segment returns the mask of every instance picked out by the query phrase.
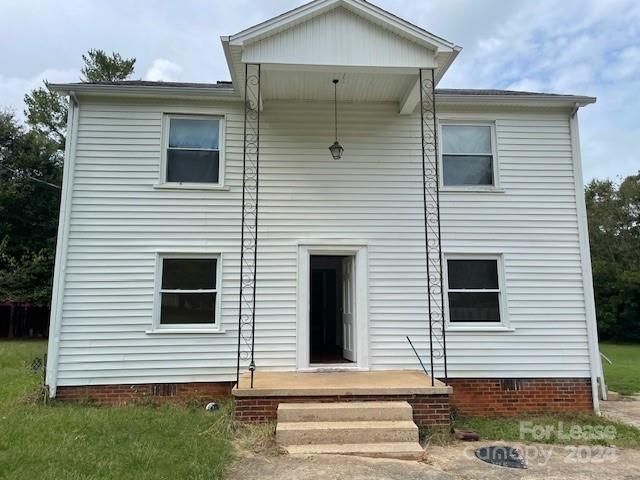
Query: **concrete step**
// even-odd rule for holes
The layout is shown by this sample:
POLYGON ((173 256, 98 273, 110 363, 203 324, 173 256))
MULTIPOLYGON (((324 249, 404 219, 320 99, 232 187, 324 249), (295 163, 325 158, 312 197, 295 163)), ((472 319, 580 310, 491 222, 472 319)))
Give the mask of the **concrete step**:
POLYGON ((413 421, 349 421, 345 422, 278 422, 276 429, 276 441, 283 446, 296 445, 323 444, 385 443, 396 442, 418 442, 418 429, 413 421))
POLYGON ((365 443, 343 444, 325 444, 303 445, 292 445, 285 447, 289 454, 326 454, 349 455, 361 456, 379 458, 391 458, 405 460, 421 460, 425 452, 418 442, 394 442, 390 443, 365 443))
POLYGON ((373 421, 377 420, 386 421, 403 420, 412 421, 412 407, 405 401, 372 401, 370 402, 346 402, 324 403, 281 403, 278 408, 278 422, 313 422, 330 421, 334 422, 343 421, 373 421))

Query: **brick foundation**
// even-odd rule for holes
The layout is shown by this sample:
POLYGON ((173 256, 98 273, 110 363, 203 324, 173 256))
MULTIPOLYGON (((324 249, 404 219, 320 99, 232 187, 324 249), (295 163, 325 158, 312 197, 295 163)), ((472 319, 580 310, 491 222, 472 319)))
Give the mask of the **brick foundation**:
POLYGON ((589 412, 593 411, 591 383, 589 378, 546 378, 540 379, 528 378, 518 379, 449 379, 449 385, 453 387, 452 407, 459 415, 493 417, 568 412, 589 412))
MULTIPOLYGON (((589 412, 593 410, 590 378, 504 379, 457 379, 449 379, 449 385, 453 387, 453 394, 450 400, 447 394, 429 395, 305 396, 253 397, 237 397, 235 413, 238 419, 249 422, 262 422, 276 419, 277 406, 281 402, 383 401, 404 400, 413 406, 415 422, 421 426, 440 426, 449 425, 450 409, 461 415, 494 417, 565 412, 589 412)), ((96 385, 92 386, 62 386, 57 388, 57 398, 66 401, 88 401, 108 405, 122 404, 145 400, 160 401, 181 401, 190 400, 209 401, 230 396, 233 383, 197 383, 96 385)))
POLYGON ((419 426, 446 427, 450 426, 450 407, 449 394, 437 394, 433 395, 355 395, 333 396, 261 396, 235 397, 235 414, 237 419, 247 422, 258 422, 275 421, 277 417, 277 408, 280 403, 338 402, 361 401, 407 401, 413 408, 413 415, 415 423, 419 426))
POLYGON ((88 401, 106 405, 122 404, 145 400, 162 401, 178 401, 193 400, 208 401, 230 396, 233 384, 229 382, 223 383, 209 383, 193 382, 191 383, 149 384, 125 384, 82 386, 61 386, 57 388, 56 399, 68 401, 88 401))

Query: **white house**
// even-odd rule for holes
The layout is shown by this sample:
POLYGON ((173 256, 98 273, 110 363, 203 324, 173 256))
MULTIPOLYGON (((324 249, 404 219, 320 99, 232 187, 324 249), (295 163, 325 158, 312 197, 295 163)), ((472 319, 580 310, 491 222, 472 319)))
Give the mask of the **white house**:
MULTIPOLYGON (((434 89, 462 49, 363 0, 317 0, 231 36, 221 37, 232 81, 204 84, 136 81, 60 84, 51 88, 71 98, 52 308, 47 380, 51 395, 69 399, 88 394, 108 403, 140 395, 212 395, 227 391, 240 379, 236 394, 241 408, 245 398, 282 396, 350 397, 430 394, 414 386, 419 381, 467 415, 598 409, 598 389, 603 387, 598 347, 582 179, 577 111, 596 100, 591 97, 510 91, 434 89), (344 150, 337 160, 328 148, 336 140, 344 150)), ((273 415, 274 410, 257 414, 245 405, 247 419, 273 415)))

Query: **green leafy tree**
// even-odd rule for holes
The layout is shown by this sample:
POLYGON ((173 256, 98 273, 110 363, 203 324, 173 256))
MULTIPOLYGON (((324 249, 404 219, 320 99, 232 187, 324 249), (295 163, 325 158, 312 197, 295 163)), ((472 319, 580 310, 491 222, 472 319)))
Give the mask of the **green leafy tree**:
POLYGON ((587 209, 595 294, 599 331, 602 338, 630 341, 640 341, 640 174, 628 176, 618 187, 610 180, 594 180, 586 187, 585 196, 587 209))
MULTIPOLYGON (((65 143, 68 103, 66 99, 50 91, 46 82, 25 96, 25 115, 28 128, 18 123, 13 114, 8 112, 0 112, 0 301, 29 302, 39 305, 48 305, 50 301, 62 176, 63 154, 65 143)), ((101 50, 91 50, 83 57, 82 82, 118 81, 128 78, 134 71, 135 58, 123 59, 117 52, 108 56, 101 50)))
MULTIPOLYGON (((65 142, 68 107, 67 99, 49 90, 46 79, 44 85, 33 90, 24 97, 26 108, 24 112, 26 117, 27 124, 33 129, 47 136, 58 145, 59 150, 64 150, 65 142)), ((82 75, 81 82, 109 82, 127 79, 133 74, 136 58, 123 59, 119 53, 114 52, 109 56, 101 49, 91 49, 83 57, 84 65, 81 70, 82 75)))
POLYGON ((113 52, 110 56, 100 49, 92 49, 82 56, 85 65, 81 70, 83 82, 111 82, 125 80, 133 74, 136 58, 122 58, 119 53, 113 52))
POLYGON ((12 113, 0 112, 0 299, 21 302, 27 301, 44 306, 49 303, 56 237, 62 168, 62 160, 57 143, 46 135, 34 129, 28 130, 18 123, 12 113))
POLYGON ((26 107, 25 112, 27 123, 34 129, 40 133, 49 137, 52 141, 56 142, 60 150, 64 150, 68 107, 68 103, 67 99, 49 90, 46 80, 43 87, 36 88, 29 94, 25 95, 24 99, 26 107))

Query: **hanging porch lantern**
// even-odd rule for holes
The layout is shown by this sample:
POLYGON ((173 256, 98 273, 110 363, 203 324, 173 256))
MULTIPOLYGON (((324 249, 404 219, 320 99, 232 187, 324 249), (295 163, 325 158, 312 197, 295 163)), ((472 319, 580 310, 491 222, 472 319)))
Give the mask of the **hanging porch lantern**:
POLYGON ((342 146, 338 141, 337 111, 337 89, 338 79, 333 79, 334 87, 334 114, 335 136, 335 140, 333 144, 329 148, 333 159, 338 160, 340 159, 344 150, 342 146))

